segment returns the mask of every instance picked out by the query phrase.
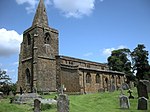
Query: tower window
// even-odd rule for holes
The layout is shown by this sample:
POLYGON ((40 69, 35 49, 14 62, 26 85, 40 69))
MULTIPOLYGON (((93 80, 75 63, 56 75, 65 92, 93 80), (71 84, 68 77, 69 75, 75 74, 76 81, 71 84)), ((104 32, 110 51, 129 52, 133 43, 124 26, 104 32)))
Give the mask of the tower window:
POLYGON ((45 44, 49 44, 50 42, 50 34, 48 33, 45 34, 44 42, 45 44))
POLYGON ((90 73, 87 73, 86 78, 86 83, 91 83, 91 77, 90 73))
POLYGON ((31 37, 29 33, 27 36, 27 44, 30 45, 31 43, 31 37))
POLYGON ((26 72, 26 80, 27 84, 30 84, 31 80, 31 77, 29 69, 27 68, 25 72, 26 72))

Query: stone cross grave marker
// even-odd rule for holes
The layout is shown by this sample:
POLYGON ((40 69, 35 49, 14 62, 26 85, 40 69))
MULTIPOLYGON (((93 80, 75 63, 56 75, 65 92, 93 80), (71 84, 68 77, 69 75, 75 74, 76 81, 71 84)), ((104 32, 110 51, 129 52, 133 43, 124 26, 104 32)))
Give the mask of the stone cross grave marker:
POLYGON ((65 94, 60 94, 58 99, 57 102, 57 112, 69 112, 69 100, 67 95, 65 94))
POLYGON ((127 93, 129 93, 129 99, 134 99, 134 96, 132 94, 132 90, 129 89, 127 93))
POLYGON ((138 100, 138 110, 147 110, 148 109, 148 105, 147 107, 148 104, 148 102, 147 98, 143 97, 140 97, 138 100))
POLYGON ((66 91, 66 89, 64 85, 62 85, 61 88, 61 94, 64 94, 64 91, 66 91))
POLYGON ((120 95, 120 99, 119 97, 120 101, 120 108, 125 109, 129 109, 130 105, 128 97, 124 95, 120 95))
POLYGON ((34 112, 41 112, 41 101, 37 99, 35 99, 34 102, 34 112))

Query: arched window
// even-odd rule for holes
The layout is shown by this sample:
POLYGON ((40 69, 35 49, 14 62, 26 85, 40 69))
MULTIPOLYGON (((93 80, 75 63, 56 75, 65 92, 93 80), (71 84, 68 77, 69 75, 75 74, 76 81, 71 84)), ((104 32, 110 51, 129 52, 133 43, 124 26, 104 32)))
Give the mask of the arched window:
POLYGON ((87 73, 86 78, 86 83, 91 83, 91 77, 90 73, 87 73))
POLYGON ((96 74, 96 83, 100 83, 100 75, 98 74, 96 74))
POLYGON ((26 72, 26 81, 29 85, 31 81, 31 77, 29 69, 27 68, 25 72, 26 72))
POLYGON ((119 75, 118 78, 118 83, 121 84, 121 79, 119 75))
POLYGON ((106 76, 105 81, 107 85, 108 83, 108 78, 106 76))
POLYGON ((31 43, 31 37, 29 33, 27 36, 27 44, 30 45, 31 43))
POLYGON ((44 43, 46 44, 50 44, 50 34, 48 33, 45 34, 44 43))
POLYGON ((114 75, 112 75, 111 80, 113 84, 115 82, 114 77, 114 75))

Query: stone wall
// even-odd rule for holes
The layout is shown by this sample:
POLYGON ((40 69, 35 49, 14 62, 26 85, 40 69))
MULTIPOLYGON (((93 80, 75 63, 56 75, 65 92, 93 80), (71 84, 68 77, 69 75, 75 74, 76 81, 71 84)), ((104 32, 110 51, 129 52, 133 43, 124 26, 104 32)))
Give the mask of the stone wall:
POLYGON ((62 67, 61 70, 61 77, 62 81, 61 79, 61 84, 65 86, 66 90, 66 92, 80 92, 79 77, 78 70, 76 69, 71 69, 62 67))
POLYGON ((37 91, 55 91, 56 89, 56 62, 55 60, 40 58, 38 60, 38 65, 37 74, 38 72, 37 81, 37 91))

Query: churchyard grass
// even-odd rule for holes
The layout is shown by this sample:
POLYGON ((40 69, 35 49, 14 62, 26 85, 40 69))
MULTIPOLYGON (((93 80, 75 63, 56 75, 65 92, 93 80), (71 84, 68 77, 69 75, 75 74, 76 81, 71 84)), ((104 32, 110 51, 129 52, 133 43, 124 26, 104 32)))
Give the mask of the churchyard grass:
MULTIPOLYGON (((149 112, 150 110, 150 99, 148 103, 149 106, 147 111, 143 111, 137 110, 137 106, 138 102, 136 90, 135 88, 132 95, 136 98, 134 99, 130 99, 130 109, 120 109, 119 104, 119 99, 120 91, 111 92, 99 93, 92 94, 80 95, 71 95, 69 96, 70 104, 70 112, 149 112)), ((1 99, 0 102, 0 112, 33 112, 33 107, 29 106, 30 105, 25 105, 11 104, 9 103, 9 99, 1 99)), ((53 97, 57 94, 54 94, 50 95, 44 95, 44 98, 55 98, 53 97)), ((42 111, 43 112, 56 112, 56 108, 51 108, 53 109, 42 111)), ((124 93, 127 97, 128 96, 130 95, 126 92, 128 91, 124 91, 124 93)))
MULTIPOLYGON (((120 109, 119 100, 120 91, 115 91, 117 92, 111 92, 113 93, 108 92, 102 93, 92 94, 84 95, 74 96, 70 96, 70 112, 142 112, 144 111, 137 110, 137 102, 138 104, 137 94, 135 93, 132 94, 135 96, 135 99, 131 99, 129 100, 130 102, 130 109, 120 109)), ((124 91, 125 95, 127 95, 128 97, 127 91, 124 91)), ((149 110, 145 111, 143 112, 149 112, 149 110)))

